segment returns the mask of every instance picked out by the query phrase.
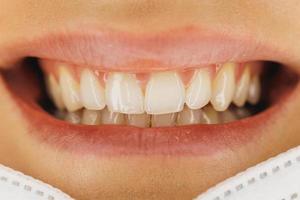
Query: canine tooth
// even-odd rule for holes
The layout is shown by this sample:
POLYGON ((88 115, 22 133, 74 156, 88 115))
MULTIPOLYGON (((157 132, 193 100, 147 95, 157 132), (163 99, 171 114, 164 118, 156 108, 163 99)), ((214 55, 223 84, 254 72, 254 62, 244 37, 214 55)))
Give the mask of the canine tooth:
POLYGON ((64 103, 62 98, 61 89, 58 82, 56 80, 53 75, 49 75, 46 82, 48 91, 50 96, 54 102, 54 103, 59 110, 63 110, 65 107, 64 103))
POLYGON ((185 97, 185 91, 183 83, 179 75, 175 72, 161 72, 152 74, 150 79, 146 87, 145 102, 145 111, 149 114, 165 114, 169 113, 178 112, 182 110, 184 105, 185 97))
POLYGON ((63 101, 68 111, 75 111, 83 107, 80 99, 80 92, 78 83, 75 81, 71 74, 65 67, 61 67, 60 70, 59 77, 60 87, 61 85, 62 97, 63 101))
POLYGON ((195 72, 195 74, 192 79, 191 83, 188 88, 187 88, 185 101, 189 108, 194 109, 198 109, 203 107, 210 101, 211 95, 211 77, 210 72, 206 69, 200 69, 195 72))
POLYGON ((247 99, 248 95, 248 93, 250 82, 250 69, 247 65, 243 72, 238 84, 237 85, 234 98, 233 101, 238 107, 242 107, 245 103, 247 99))
POLYGON ((110 111, 110 110, 106 108, 101 111, 102 124, 124 124, 125 122, 125 115, 121 113, 115 113, 110 111))
POLYGON ((215 110, 219 111, 223 111, 227 109, 231 102, 234 96, 235 88, 235 64, 233 63, 225 63, 218 72, 213 82, 213 88, 211 102, 215 110))
POLYGON ((202 116, 204 125, 205 124, 218 124, 220 121, 218 112, 215 110, 214 109, 211 105, 207 105, 209 106, 205 106, 202 110, 203 110, 203 114, 202 116))
POLYGON ((202 110, 200 109, 193 110, 188 108, 186 105, 182 111, 178 113, 177 122, 178 125, 184 125, 195 124, 199 124, 201 122, 201 118, 202 114, 201 115, 202 110))
POLYGON ((152 115, 151 120, 151 126, 154 127, 159 127, 174 126, 176 123, 177 113, 170 113, 168 114, 162 114, 156 115, 152 115))
POLYGON ((150 117, 151 116, 145 113, 143 114, 132 114, 128 115, 127 120, 128 125, 131 125, 139 127, 150 127, 150 122, 151 122, 150 117))
POLYGON ((100 124, 101 120, 101 118, 100 111, 94 110, 90 110, 84 109, 83 111, 81 123, 87 125, 96 125, 100 124))
POLYGON ((106 85, 105 93, 106 97, 106 102, 108 107, 110 111, 130 114, 139 114, 144 113, 144 97, 140 86, 134 74, 116 73, 111 73, 108 78, 106 85))
POLYGON ((220 112, 220 118, 222 123, 226 123, 234 121, 238 119, 237 115, 233 112, 229 110, 225 110, 227 111, 220 112))
POLYGON ((87 69, 86 69, 81 73, 80 82, 80 90, 81 100, 84 107, 90 110, 100 110, 104 108, 105 106, 105 102, 104 89, 100 84, 93 72, 87 69))
POLYGON ((258 103, 261 93, 261 87, 259 77, 259 75, 256 75, 252 77, 249 88, 248 99, 247 99, 249 103, 254 104, 258 103))
POLYGON ((81 113, 82 115, 81 111, 76 111, 74 112, 68 112, 65 117, 65 121, 67 121, 73 124, 79 124, 81 121, 81 113))

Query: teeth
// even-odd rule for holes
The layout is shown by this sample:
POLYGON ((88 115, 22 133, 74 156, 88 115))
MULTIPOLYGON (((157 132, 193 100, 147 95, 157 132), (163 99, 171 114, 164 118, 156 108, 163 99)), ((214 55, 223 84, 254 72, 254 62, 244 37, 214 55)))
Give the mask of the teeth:
POLYGON ((225 111, 220 113, 221 122, 224 123, 226 123, 234 121, 238 119, 237 115, 232 112, 233 111, 227 110, 225 111))
POLYGON ((68 112, 65 117, 65 121, 67 121, 73 124, 80 124, 81 120, 81 111, 76 111, 74 112, 68 112))
POLYGON ((231 102, 233 98, 235 90, 235 67, 236 67, 234 63, 225 63, 218 72, 213 82, 213 89, 211 103, 216 111, 224 111, 227 109, 231 102))
POLYGON ((151 115, 145 114, 130 114, 132 115, 128 115, 127 120, 127 124, 130 125, 140 127, 150 127, 150 121, 151 123, 150 116, 151 115))
POLYGON ((203 117, 202 117, 205 124, 216 124, 220 123, 219 115, 217 111, 213 109, 213 107, 209 105, 207 106, 206 106, 202 109, 203 111, 203 117))
POLYGON ((163 114, 177 112, 182 111, 185 99, 185 91, 184 86, 181 79, 177 73, 173 72, 161 72, 159 73, 154 73, 151 77, 146 87, 145 102, 145 109, 148 114, 163 114))
POLYGON ((125 118, 124 114, 119 113, 115 113, 110 111, 106 108, 102 111, 101 115, 102 113, 102 124, 124 124, 125 122, 125 118))
POLYGON ((109 75, 106 85, 106 91, 105 89, 106 98, 106 102, 108 107, 110 111, 129 114, 139 114, 144 113, 144 100, 142 91, 140 86, 134 74, 117 73, 113 73, 109 75))
POLYGON ((90 110, 84 109, 83 111, 81 123, 87 125, 99 125, 101 121, 101 118, 100 111, 94 110, 90 110))
POLYGON ((195 110, 189 109, 189 108, 185 106, 183 110, 179 113, 178 112, 177 123, 179 125, 184 125, 195 124, 199 124, 201 122, 202 110, 200 109, 195 110))
POLYGON ((104 108, 105 106, 105 100, 104 91, 103 87, 102 87, 94 74, 94 73, 89 70, 85 70, 81 73, 80 84, 80 90, 81 100, 84 107, 90 110, 100 110, 104 108))
POLYGON ((49 76, 46 83, 47 85, 48 90, 49 94, 54 102, 54 103, 59 110, 63 110, 65 107, 64 103, 63 102, 61 91, 60 87, 58 83, 54 77, 53 75, 49 75, 49 76))
POLYGON ((203 107, 210 101, 211 95, 211 75, 208 69, 201 69, 196 71, 194 76, 189 87, 187 88, 186 95, 186 103, 190 109, 198 109, 203 107))
POLYGON ((261 87, 259 77, 258 75, 254 75, 251 80, 249 88, 248 98, 248 102, 252 104, 254 104, 258 103, 258 102, 260 98, 261 91, 261 87))
POLYGON ((154 127, 160 127, 173 126, 177 123, 176 122, 177 113, 172 113, 168 114, 164 114, 156 115, 152 115, 151 122, 151 126, 154 127))
POLYGON ((248 96, 248 92, 250 83, 250 70, 249 66, 246 66, 238 84, 237 85, 235 95, 233 101, 238 107, 243 107, 246 101, 248 96))
POLYGON ((82 104, 80 98, 79 86, 72 76, 70 72, 64 67, 61 67, 60 70, 59 77, 60 87, 61 85, 62 97, 63 101, 66 106, 67 110, 72 112, 82 108, 82 104))

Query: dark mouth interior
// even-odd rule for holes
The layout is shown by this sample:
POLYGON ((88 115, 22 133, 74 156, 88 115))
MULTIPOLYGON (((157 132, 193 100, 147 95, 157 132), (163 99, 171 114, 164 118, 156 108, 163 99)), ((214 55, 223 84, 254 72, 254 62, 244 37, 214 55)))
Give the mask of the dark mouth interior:
MULTIPOLYGON (((35 103, 37 105, 52 116, 56 116, 57 110, 53 103, 47 94, 45 84, 44 75, 39 65, 38 58, 29 57, 22 60, 19 65, 14 68, 8 70, 2 71, 2 73, 11 91, 20 96, 25 100, 28 100, 35 103)), ((261 77, 262 85, 262 95, 259 103, 255 106, 248 103, 244 106, 247 110, 251 112, 251 116, 255 115, 265 110, 286 96, 286 94, 293 89, 297 85, 298 81, 298 75, 290 70, 289 68, 277 63, 265 61, 264 63, 263 72, 261 77)), ((231 105, 231 109, 237 109, 237 107, 231 105)))

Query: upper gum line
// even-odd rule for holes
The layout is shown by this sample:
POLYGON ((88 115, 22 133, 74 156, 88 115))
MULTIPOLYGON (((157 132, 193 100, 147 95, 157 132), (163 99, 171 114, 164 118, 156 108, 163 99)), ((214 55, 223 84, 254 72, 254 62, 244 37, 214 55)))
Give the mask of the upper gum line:
POLYGON ((41 60, 41 66, 48 78, 48 89, 54 102, 59 109, 63 109, 66 107, 68 111, 75 111, 84 107, 90 110, 102 110, 106 105, 110 111, 128 114, 140 114, 145 112, 148 114, 163 114, 183 111, 183 105, 187 105, 190 109, 200 109, 210 102, 216 111, 225 111, 232 102, 240 107, 244 105, 247 100, 253 104, 257 103, 260 93, 259 84, 259 78, 261 62, 235 63, 225 63, 221 65, 214 65, 178 71, 170 71, 156 72, 149 74, 144 73, 112 72, 101 72, 98 70, 93 70, 88 67, 76 66, 70 64, 53 61, 47 61, 41 60))

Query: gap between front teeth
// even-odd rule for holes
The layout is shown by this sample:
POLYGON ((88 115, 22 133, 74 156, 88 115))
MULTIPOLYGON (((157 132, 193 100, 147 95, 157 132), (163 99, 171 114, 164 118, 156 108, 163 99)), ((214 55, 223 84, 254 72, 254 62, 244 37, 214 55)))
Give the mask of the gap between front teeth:
POLYGON ((237 75, 239 65, 235 63, 226 63, 221 66, 215 67, 204 67, 194 70, 193 75, 189 82, 183 82, 182 76, 181 72, 169 71, 152 73, 149 78, 146 84, 142 85, 138 77, 133 73, 111 72, 104 75, 84 67, 76 76, 67 64, 59 64, 57 73, 47 73, 47 85, 50 96, 58 109, 62 110, 66 109, 73 115, 68 117, 69 121, 76 121, 76 111, 84 109, 83 115, 85 120, 79 123, 89 124, 99 122, 99 116, 94 111, 102 111, 103 123, 112 123, 121 124, 127 121, 127 123, 140 126, 149 126, 151 120, 151 126, 163 126, 166 124, 172 124, 176 117, 179 124, 193 124, 201 122, 212 123, 216 121, 212 116, 210 111, 204 112, 205 110, 212 109, 221 112, 227 110, 232 103, 239 107, 243 107, 245 103, 255 104, 259 101, 261 90, 259 74, 252 71, 251 63, 245 64, 240 75, 237 75), (129 117, 123 117, 124 113, 129 117), (209 103, 213 106, 208 108, 209 103), (149 115, 153 116, 150 121, 149 115))

